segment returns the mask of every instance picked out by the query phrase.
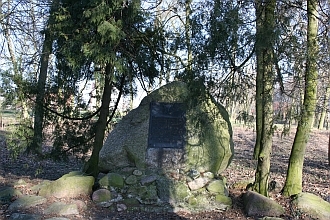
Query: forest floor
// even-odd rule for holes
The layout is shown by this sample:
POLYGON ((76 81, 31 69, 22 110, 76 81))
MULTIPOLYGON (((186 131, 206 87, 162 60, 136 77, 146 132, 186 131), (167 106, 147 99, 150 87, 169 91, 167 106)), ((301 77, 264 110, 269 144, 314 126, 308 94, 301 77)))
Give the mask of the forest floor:
MULTIPOLYGON (((226 178, 228 183, 230 196, 233 201, 233 207, 225 212, 208 212, 196 214, 184 213, 157 213, 135 212, 112 212, 108 209, 97 206, 92 202, 90 198, 80 198, 86 203, 88 208, 82 211, 79 215, 70 217, 70 219, 98 219, 102 220, 107 219, 119 220, 124 219, 130 220, 147 219, 241 219, 254 219, 245 215, 242 207, 241 196, 244 192, 244 188, 236 187, 238 182, 253 180, 255 170, 257 163, 252 158, 255 139, 255 133, 253 129, 241 127, 233 127, 234 137, 235 155, 233 161, 223 174, 226 178)), ((81 169, 81 163, 73 157, 68 162, 55 162, 50 160, 38 161, 30 157, 25 156, 21 156, 12 161, 6 148, 6 143, 2 133, 0 133, 0 188, 4 186, 9 186, 21 179, 30 184, 36 184, 44 180, 54 180, 71 171, 81 169)), ((303 174, 303 191, 313 193, 321 197, 326 200, 330 201, 330 167, 328 163, 328 151, 329 131, 313 130, 307 146, 303 174)), ((285 177, 294 136, 296 130, 292 130, 288 136, 281 137, 281 132, 275 132, 273 139, 273 149, 271 161, 271 168, 270 181, 275 181, 280 185, 284 185, 285 177)), ((290 205, 290 199, 284 197, 278 192, 275 193, 270 193, 270 197, 275 200, 286 209, 286 214, 281 218, 286 219, 310 219, 293 210, 290 205)), ((0 205, 0 219, 6 219, 11 214, 8 210, 8 205, 0 205)))

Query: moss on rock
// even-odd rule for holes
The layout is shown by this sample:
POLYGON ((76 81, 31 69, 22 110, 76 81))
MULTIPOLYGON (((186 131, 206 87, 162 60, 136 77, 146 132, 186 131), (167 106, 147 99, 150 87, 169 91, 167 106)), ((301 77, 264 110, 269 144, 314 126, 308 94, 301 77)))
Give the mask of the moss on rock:
MULTIPOLYGON (((225 170, 231 161, 234 153, 232 135, 232 129, 228 114, 223 106, 216 102, 202 85, 189 85, 182 82, 172 82, 154 91, 145 97, 137 108, 131 111, 120 121, 109 135, 100 153, 100 159, 99 166, 101 171, 121 174, 127 178, 117 185, 125 184, 124 190, 127 195, 137 197, 141 203, 146 204, 151 201, 156 202, 160 200, 163 204, 168 204, 175 208, 183 207, 191 211, 201 211, 219 207, 220 202, 214 205, 214 194, 226 195, 225 183, 218 179, 221 172, 225 170), (181 110, 185 112, 185 140, 183 148, 148 148, 150 106, 151 102, 168 103, 182 103, 181 110), (133 169, 142 170, 138 177, 130 172, 121 172, 133 169), (189 175, 195 171, 198 175, 189 175), (206 185, 210 182, 207 189, 206 185)), ((109 174, 98 182, 102 186, 110 187, 109 174)))
POLYGON ((92 191, 92 188, 94 184, 94 178, 90 176, 74 175, 65 175, 60 178, 56 180, 42 186, 41 187, 39 191, 39 195, 42 196, 48 197, 53 196, 57 198, 61 198, 68 197, 72 198, 77 197, 81 195, 90 195, 92 191))
POLYGON ((94 192, 93 191, 92 198, 93 202, 98 203, 105 202, 111 200, 111 192, 109 190, 105 189, 100 189, 98 190, 94 192))
POLYGON ((56 202, 52 204, 45 210, 44 209, 44 214, 50 214, 67 215, 75 215, 79 214, 79 212, 78 208, 76 204, 68 204, 60 202, 56 202))
POLYGON ((114 187, 123 188, 124 186, 124 179, 120 174, 114 173, 109 173, 103 177, 98 181, 101 187, 105 188, 112 187, 110 186, 114 187))
POLYGON ((190 191, 187 185, 183 183, 179 182, 175 184, 174 185, 175 193, 174 198, 179 202, 186 201, 184 200, 190 196, 190 191))
POLYGON ((215 201, 218 203, 223 204, 229 207, 232 205, 232 199, 229 197, 224 195, 218 194, 217 196, 216 194, 215 201))
POLYGON ((187 153, 186 158, 186 165, 187 170, 200 167, 215 174, 221 173, 229 164, 233 155, 233 151, 232 130, 228 114, 223 106, 218 103, 201 88, 200 94, 192 94, 186 83, 178 82, 173 82, 154 91, 143 99, 138 107, 130 112, 118 123, 113 131, 108 136, 103 148, 100 153, 100 159, 99 166, 101 171, 107 171, 114 172, 124 167, 135 166, 141 169, 146 168, 146 154, 148 143, 149 115, 150 115, 149 107, 151 102, 184 103, 184 107, 186 112, 186 125, 187 137, 185 149, 187 153))
POLYGON ((243 201, 244 209, 248 216, 270 216, 274 217, 283 215, 285 212, 284 208, 280 205, 274 201, 269 198, 255 192, 251 191, 247 191, 247 192, 243 194, 243 201))
POLYGON ((207 185, 208 186, 206 188, 209 192, 217 194, 223 194, 223 195, 227 194, 227 190, 225 185, 222 180, 215 180, 211 182, 207 185))
POLYGON ((46 198, 42 196, 24 195, 19 198, 9 205, 8 210, 12 211, 16 210, 27 209, 31 207, 45 203, 47 200, 46 198))
POLYGON ((129 176, 125 179, 125 183, 129 185, 132 185, 137 183, 137 181, 138 181, 136 176, 135 175, 131 175, 129 176))
POLYGON ((309 193, 300 193, 294 198, 293 202, 297 207, 299 210, 315 219, 330 219, 330 203, 327 202, 321 198, 313 194, 309 193))
POLYGON ((0 204, 5 203, 9 203, 13 197, 18 197, 22 195, 22 193, 18 190, 12 187, 6 187, 0 190, 0 204))

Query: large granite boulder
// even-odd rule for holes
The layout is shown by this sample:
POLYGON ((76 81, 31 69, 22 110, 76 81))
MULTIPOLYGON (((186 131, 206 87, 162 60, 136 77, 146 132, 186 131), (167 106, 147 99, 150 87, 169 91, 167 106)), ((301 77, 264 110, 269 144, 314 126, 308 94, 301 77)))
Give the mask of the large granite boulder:
POLYGON ((113 131, 109 134, 100 154, 99 166, 101 171, 108 174, 98 179, 100 187, 112 190, 112 195, 111 203, 120 201, 128 207, 142 209, 145 205, 146 210, 161 211, 188 211, 193 212, 219 210, 225 210, 231 206, 232 202, 228 195, 228 191, 225 179, 220 174, 229 164, 233 155, 232 129, 226 110, 220 105, 200 86, 189 86, 181 82, 173 82, 151 93, 143 99, 138 107, 127 114, 115 127, 113 131), (122 185, 111 185, 109 180, 116 178, 122 185))
POLYGON ((25 195, 23 196, 22 196, 17 199, 12 203, 10 205, 8 208, 8 210, 13 211, 24 209, 27 209, 35 206, 38 205, 45 203, 47 200, 47 199, 41 196, 29 195, 25 195))
POLYGON ((318 196, 310 193, 300 193, 294 197, 293 201, 292 201, 299 211, 309 216, 313 219, 318 219, 323 220, 330 219, 330 203, 324 200, 318 196))
POLYGON ((53 196, 56 198, 76 198, 82 195, 86 195, 89 196, 92 192, 92 188, 94 184, 94 178, 91 176, 84 176, 81 172, 77 171, 75 171, 64 175, 60 178, 54 181, 46 182, 41 184, 39 191, 39 196, 48 197, 46 198, 53 196))
POLYGON ((284 208, 280 205, 278 204, 274 201, 269 198, 255 192, 251 191, 246 191, 248 192, 244 193, 242 197, 243 201, 244 209, 246 213, 248 216, 263 217, 277 217, 283 215, 285 212, 284 208))
POLYGON ((229 164, 233 155, 233 151, 232 130, 227 111, 206 92, 201 89, 199 92, 193 91, 184 83, 176 81, 166 85, 151 93, 143 99, 138 107, 130 112, 119 122, 108 136, 104 145, 99 155, 100 156, 99 167, 102 172, 117 172, 123 168, 134 167, 144 170, 145 168, 180 169, 183 173, 194 172, 200 173, 209 172, 216 174, 221 173, 229 164), (183 103, 186 121, 186 132, 184 149, 170 149, 166 148, 160 149, 152 148, 148 148, 148 140, 150 109, 150 103, 183 103))

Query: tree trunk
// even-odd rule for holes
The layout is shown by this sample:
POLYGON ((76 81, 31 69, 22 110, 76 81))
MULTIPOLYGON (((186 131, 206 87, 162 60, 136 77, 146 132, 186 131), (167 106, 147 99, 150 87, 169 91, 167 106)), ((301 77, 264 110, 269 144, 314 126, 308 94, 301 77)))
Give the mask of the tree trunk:
POLYGON ((323 129, 324 127, 325 118, 326 118, 328 102, 330 97, 330 86, 327 86, 325 96, 324 94, 324 98, 322 106, 323 106, 322 109, 318 125, 318 129, 323 129))
POLYGON ((254 156, 258 158, 258 162, 253 189, 264 196, 268 196, 268 184, 270 168, 270 158, 272 147, 272 136, 273 114, 273 83, 274 79, 273 66, 273 48, 274 38, 270 36, 274 36, 274 15, 276 0, 271 0, 264 3, 257 1, 257 38, 256 43, 258 60, 257 63, 258 67, 257 68, 259 74, 257 84, 259 87, 257 95, 258 108, 258 123, 262 122, 258 126, 258 133, 256 134, 261 136, 257 139, 260 150, 255 149, 254 156))
MULTIPOLYGON (((40 68, 37 85, 37 89, 35 105, 34 114, 34 133, 32 143, 27 147, 26 152, 29 153, 36 153, 40 155, 42 153, 43 131, 44 110, 45 88, 48 73, 49 59, 52 52, 52 46, 53 40, 51 35, 51 31, 48 26, 45 30, 45 35, 44 42, 40 59, 40 68)), ((53 0, 51 8, 50 17, 48 21, 48 25, 50 24, 52 19, 53 13, 57 10, 58 6, 58 0, 53 0)))
POLYGON ((129 110, 133 110, 134 106, 134 95, 133 80, 134 80, 132 74, 130 74, 129 76, 129 80, 130 88, 129 86, 130 92, 130 103, 129 110))
POLYGON ((111 99, 112 82, 113 72, 113 66, 109 64, 108 63, 105 69, 105 79, 103 93, 102 97, 102 101, 100 113, 96 126, 95 136, 94 141, 92 154, 90 158, 85 165, 83 169, 83 172, 96 178, 98 177, 99 171, 98 165, 99 161, 99 153, 103 146, 104 137, 108 119, 109 111, 109 107, 111 99))
POLYGON ((307 54, 305 80, 305 85, 304 100, 301 114, 289 161, 285 185, 282 193, 286 196, 291 196, 302 192, 302 176, 304 157, 306 146, 312 125, 314 112, 315 112, 317 89, 317 77, 318 73, 317 68, 317 56, 318 52, 317 37, 318 24, 317 17, 317 7, 318 5, 317 0, 307 0, 307 7, 308 25, 307 30, 307 54))
POLYGON ((41 56, 40 65, 40 70, 38 79, 36 99, 35 105, 34 116, 34 134, 32 143, 28 146, 26 151, 29 153, 31 152, 41 154, 42 150, 43 134, 43 126, 44 112, 44 108, 45 88, 48 71, 49 59, 52 49, 52 40, 50 35, 49 30, 46 30, 44 42, 41 56))
POLYGON ((192 66, 193 56, 192 52, 191 41, 191 19, 190 17, 192 13, 191 6, 191 4, 192 0, 186 0, 185 3, 185 17, 186 15, 185 24, 185 41, 187 48, 187 65, 186 69, 189 80, 193 80, 194 76, 193 77, 192 66))
POLYGON ((330 135, 329 133, 329 137, 328 148, 328 163, 330 167, 330 135))
POLYGON ((257 16, 256 23, 256 54, 257 66, 256 87, 256 104, 255 102, 256 108, 256 140, 254 150, 253 159, 257 160, 259 155, 261 146, 262 128, 262 119, 263 115, 262 112, 263 108, 262 104, 263 84, 263 76, 262 55, 261 43, 262 41, 262 34, 261 30, 262 26, 262 15, 261 2, 256 1, 256 18, 257 16))

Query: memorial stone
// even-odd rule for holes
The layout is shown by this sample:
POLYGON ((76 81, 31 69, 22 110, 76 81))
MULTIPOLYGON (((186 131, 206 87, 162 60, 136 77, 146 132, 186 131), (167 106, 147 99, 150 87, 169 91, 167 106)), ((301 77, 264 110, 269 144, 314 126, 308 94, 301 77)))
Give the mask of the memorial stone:
POLYGON ((145 97, 137 108, 129 112, 115 127, 108 136, 100 153, 99 167, 102 172, 106 173, 110 172, 120 174, 126 180, 124 188, 129 192, 129 198, 137 198, 141 204, 152 204, 161 201, 160 207, 165 208, 164 203, 175 209, 186 208, 191 211, 215 210, 219 207, 228 207, 228 203, 221 205, 214 201, 219 194, 226 196, 226 187, 215 192, 207 190, 208 185, 216 180, 222 181, 220 176, 229 164, 233 156, 232 130, 228 114, 224 108, 218 103, 205 91, 192 95, 186 83, 175 81, 164 86, 154 91, 145 97), (140 171, 141 175, 134 175, 134 182, 129 181, 136 170, 140 171), (205 195, 198 194, 202 190, 206 191, 205 195))
POLYGON ((221 173, 229 164, 233 155, 232 131, 228 114, 224 108, 220 104, 216 103, 212 97, 206 94, 193 106, 189 106, 192 98, 186 84, 182 82, 175 81, 166 85, 151 93, 142 100, 139 106, 131 111, 118 123, 114 129, 108 136, 103 147, 100 152, 100 158, 99 167, 102 172, 112 172, 120 170, 126 167, 135 167, 139 169, 144 169, 148 167, 169 168, 181 168, 185 167, 185 172, 196 170, 203 172, 221 173))

